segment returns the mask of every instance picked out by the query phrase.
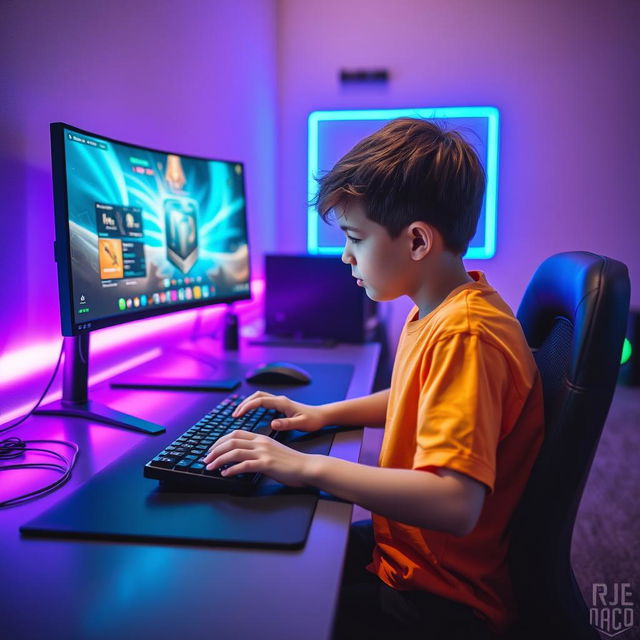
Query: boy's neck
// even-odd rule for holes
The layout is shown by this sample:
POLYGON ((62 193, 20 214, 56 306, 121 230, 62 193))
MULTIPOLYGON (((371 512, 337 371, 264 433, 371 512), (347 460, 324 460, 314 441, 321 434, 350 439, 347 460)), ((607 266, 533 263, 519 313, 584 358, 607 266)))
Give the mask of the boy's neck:
POLYGON ((468 274, 460 256, 454 255, 444 251, 438 259, 430 264, 415 294, 410 297, 419 309, 419 318, 423 318, 440 305, 453 290, 462 285, 474 281, 468 274))

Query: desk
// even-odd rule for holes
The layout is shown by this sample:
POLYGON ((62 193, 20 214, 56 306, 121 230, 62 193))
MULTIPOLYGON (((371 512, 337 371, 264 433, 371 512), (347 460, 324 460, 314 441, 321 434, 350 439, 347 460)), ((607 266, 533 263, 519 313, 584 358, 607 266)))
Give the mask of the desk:
MULTIPOLYGON (((320 498, 304 549, 292 551, 57 540, 20 538, 18 527, 57 503, 107 465, 152 437, 71 418, 36 416, 3 437, 15 435, 25 440, 47 438, 75 441, 81 449, 71 481, 56 492, 31 503, 0 511, 0 635, 8 640, 36 639, 87 640, 148 638, 173 640, 206 637, 221 639, 326 640, 330 635, 353 505, 343 502, 320 498)), ((148 420, 174 424, 176 433, 203 414, 225 394, 111 390, 105 382, 91 390, 92 397, 116 409, 133 413, 148 420)), ((355 367, 347 398, 356 397, 370 393, 380 352, 379 344, 343 345, 330 349, 307 349, 243 346, 238 355, 218 354, 225 358, 247 362, 274 361, 348 363, 355 367)), ((353 430, 336 435, 330 454, 351 461, 358 461, 363 430, 353 430)), ((219 347, 211 343, 211 354, 219 347)))

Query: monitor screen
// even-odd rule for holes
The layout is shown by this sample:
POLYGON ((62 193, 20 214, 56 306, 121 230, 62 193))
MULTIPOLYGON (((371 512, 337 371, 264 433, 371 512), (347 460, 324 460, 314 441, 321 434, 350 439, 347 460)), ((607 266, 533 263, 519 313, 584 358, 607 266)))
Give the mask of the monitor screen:
POLYGON ((56 215, 56 257, 58 261, 63 335, 72 335, 160 313, 219 302, 250 298, 250 279, 243 163, 207 159, 154 150, 116 141, 60 123, 51 124, 55 211, 56 215))

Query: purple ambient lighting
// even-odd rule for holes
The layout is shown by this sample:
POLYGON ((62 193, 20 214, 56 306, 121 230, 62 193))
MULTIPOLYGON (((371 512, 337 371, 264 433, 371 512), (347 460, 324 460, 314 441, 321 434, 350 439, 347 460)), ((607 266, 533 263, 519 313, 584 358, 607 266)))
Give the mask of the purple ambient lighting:
MULTIPOLYGON (((125 324, 95 332, 91 335, 92 372, 89 378, 89 386, 94 385, 162 354, 163 346, 173 346, 190 338, 190 328, 196 325, 199 313, 202 325, 217 325, 225 311, 225 305, 215 305, 195 310, 189 310, 125 324), (131 355, 134 347, 143 348, 142 352, 131 355)), ((8 403, 2 409, 2 423, 9 422, 29 411, 44 387, 57 359, 62 338, 55 340, 17 347, 3 355, 0 376, 0 386, 7 398, 11 398, 14 406, 8 403)), ((251 284, 252 300, 236 303, 235 307, 241 319, 241 334, 255 337, 260 331, 258 324, 262 319, 263 299, 265 284, 263 279, 252 279, 251 284)), ((60 385, 56 385, 42 403, 58 400, 61 396, 60 385)), ((58 384, 62 377, 59 371, 58 384)))

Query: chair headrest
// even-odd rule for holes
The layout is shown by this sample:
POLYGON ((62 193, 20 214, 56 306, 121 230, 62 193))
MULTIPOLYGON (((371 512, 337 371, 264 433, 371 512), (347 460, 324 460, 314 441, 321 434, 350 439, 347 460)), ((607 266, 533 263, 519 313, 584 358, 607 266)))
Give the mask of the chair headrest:
POLYGON ((565 252, 553 256, 544 261, 537 270, 527 288, 517 314, 530 346, 534 350, 540 348, 559 318, 567 319, 573 326, 572 344, 565 378, 571 385, 584 390, 595 389, 602 385, 609 386, 618 369, 628 314, 630 289, 627 267, 622 263, 607 257, 585 252, 565 252))

